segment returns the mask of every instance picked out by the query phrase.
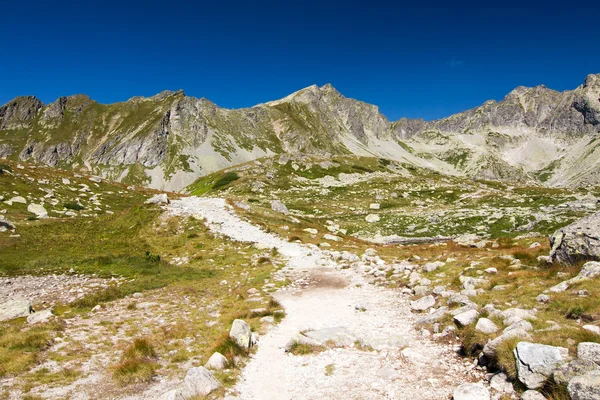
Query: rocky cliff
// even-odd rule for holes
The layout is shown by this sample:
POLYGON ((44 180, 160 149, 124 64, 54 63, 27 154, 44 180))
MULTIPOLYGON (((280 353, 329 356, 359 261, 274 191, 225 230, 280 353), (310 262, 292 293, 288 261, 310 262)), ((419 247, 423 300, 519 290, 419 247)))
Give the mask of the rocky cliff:
POLYGON ((600 155, 595 144, 600 131, 600 75, 589 75, 583 85, 572 91, 557 92, 541 86, 533 88, 517 87, 500 102, 488 101, 479 107, 436 121, 402 119, 393 123, 387 120, 375 106, 344 97, 330 85, 308 87, 281 99, 245 109, 231 110, 222 108, 207 100, 187 96, 181 91, 167 91, 149 98, 135 97, 125 102, 106 105, 97 103, 84 95, 62 97, 47 106, 34 97, 18 97, 0 108, 0 158, 9 158, 95 173, 114 180, 179 191, 200 176, 222 168, 268 155, 286 152, 300 152, 319 155, 350 154, 384 157, 446 173, 492 179, 534 180, 552 185, 599 184, 597 161, 600 155))

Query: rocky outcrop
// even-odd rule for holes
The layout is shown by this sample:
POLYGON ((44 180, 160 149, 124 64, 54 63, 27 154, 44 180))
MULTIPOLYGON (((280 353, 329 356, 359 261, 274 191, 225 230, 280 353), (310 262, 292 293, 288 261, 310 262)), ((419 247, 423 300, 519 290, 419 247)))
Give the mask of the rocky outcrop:
POLYGON ((551 251, 550 256, 551 261, 563 263, 572 263, 585 260, 600 260, 600 213, 595 213, 579 220, 565 227, 558 229, 550 238, 551 251))
POLYGON ((539 85, 533 88, 517 87, 501 101, 488 101, 479 107, 436 121, 404 119, 392 123, 381 114, 376 106, 345 97, 330 85, 308 87, 279 100, 240 110, 223 109, 208 100, 190 97, 181 91, 166 91, 148 98, 136 97, 122 103, 101 105, 82 95, 62 97, 45 107, 36 97, 18 97, 0 108, 0 131, 8 131, 0 141, 0 157, 11 157, 52 166, 86 167, 90 173, 126 183, 141 183, 157 189, 180 190, 200 176, 217 170, 272 154, 301 152, 314 155, 351 154, 380 157, 442 172, 484 179, 535 180, 553 185, 600 184, 600 148, 596 142, 600 129, 600 80, 597 75, 590 75, 583 85, 572 91, 558 92, 539 85))

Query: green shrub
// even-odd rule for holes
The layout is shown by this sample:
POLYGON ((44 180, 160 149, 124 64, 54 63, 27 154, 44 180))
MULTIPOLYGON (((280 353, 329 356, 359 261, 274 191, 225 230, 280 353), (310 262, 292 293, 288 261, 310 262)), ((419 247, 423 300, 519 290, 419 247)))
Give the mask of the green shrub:
POLYGON ((229 172, 225 174, 213 185, 213 189, 217 189, 228 185, 232 182, 239 179, 239 176, 234 172, 229 172))

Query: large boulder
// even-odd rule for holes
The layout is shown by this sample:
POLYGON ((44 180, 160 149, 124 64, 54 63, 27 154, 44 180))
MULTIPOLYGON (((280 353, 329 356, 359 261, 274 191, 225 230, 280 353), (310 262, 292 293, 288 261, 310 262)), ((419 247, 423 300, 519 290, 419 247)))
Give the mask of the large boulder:
POLYGON ((244 321, 239 319, 235 319, 233 323, 230 332, 229 336, 241 347, 246 349, 250 348, 252 335, 250 326, 244 321))
POLYGON ((453 400, 490 400, 490 395, 489 391, 486 387, 481 384, 466 383, 459 386, 454 390, 453 395, 453 400))
POLYGON ((48 213, 44 206, 40 204, 36 204, 32 203, 28 205, 27 210, 29 212, 34 214, 39 218, 46 218, 48 217, 48 213))
POLYGON ((210 371, 203 367, 195 367, 188 370, 185 378, 183 384, 181 391, 183 398, 188 399, 206 396, 217 389, 221 386, 220 382, 216 379, 210 371))
POLYGON ((551 244, 550 259, 553 262, 572 263, 583 260, 600 260, 600 211, 591 215, 585 217, 565 227, 559 229, 550 236, 550 246, 551 244))
POLYGON ((568 349, 564 348, 526 342, 519 342, 514 351, 517 367, 518 379, 529 389, 537 389, 542 387, 548 378, 552 376, 555 370, 563 364, 568 356, 568 349))
POLYGON ((1 304, 0 305, 0 321, 10 320, 12 319, 29 316, 33 310, 31 305, 28 301, 22 300, 10 300, 1 304))
POLYGON ((594 371, 583 375, 578 376, 572 379, 571 380, 568 385, 568 391, 569 395, 572 400, 595 400, 600 399, 600 371, 594 371))

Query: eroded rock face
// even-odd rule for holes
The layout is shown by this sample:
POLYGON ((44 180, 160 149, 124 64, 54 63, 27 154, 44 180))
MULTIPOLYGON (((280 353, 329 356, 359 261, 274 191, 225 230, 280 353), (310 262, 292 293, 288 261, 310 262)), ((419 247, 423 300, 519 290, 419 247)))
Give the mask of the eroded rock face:
POLYGON ((584 260, 600 260, 600 212, 598 212, 583 218, 565 227, 561 228, 551 235, 550 240, 551 249, 550 256, 551 262, 569 263, 573 263, 584 260))

